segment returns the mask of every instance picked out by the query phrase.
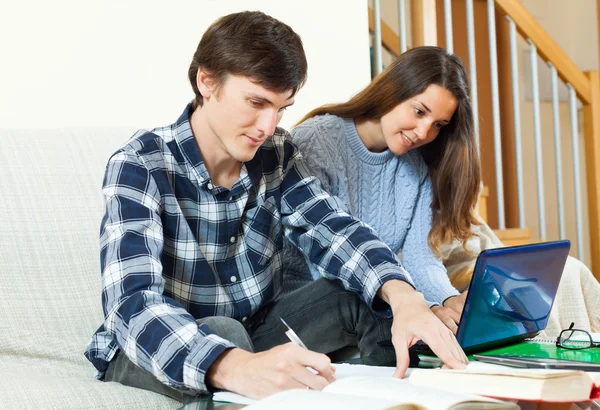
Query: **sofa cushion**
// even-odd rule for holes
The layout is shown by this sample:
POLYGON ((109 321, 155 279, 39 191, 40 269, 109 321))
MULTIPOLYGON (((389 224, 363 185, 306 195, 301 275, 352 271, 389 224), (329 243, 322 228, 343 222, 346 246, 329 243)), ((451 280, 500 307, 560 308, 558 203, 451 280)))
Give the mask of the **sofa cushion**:
MULTIPOLYGON (((0 403, 25 397, 31 403, 46 403, 47 407, 96 408, 126 408, 123 400, 132 400, 132 408, 156 407, 152 397, 147 401, 142 398, 149 392, 133 393, 123 386, 111 387, 94 379, 95 369, 83 356, 83 352, 93 333, 102 322, 100 269, 99 264, 99 228, 103 210, 101 186, 106 163, 110 155, 127 141, 136 129, 105 129, 0 130, 0 227, 0 356, 9 360, 0 359, 0 403), (67 391, 84 400, 68 406, 60 404, 67 391), (104 406, 99 397, 119 395, 118 401, 108 397, 104 406), (82 405, 88 396, 93 406, 82 405), (57 405, 48 405, 54 399, 59 400, 57 405)), ((29 407, 24 402, 19 407, 29 407)))
POLYGON ((26 408, 39 409, 178 409, 182 404, 166 396, 143 390, 124 386, 117 383, 106 383, 96 380, 93 376, 93 371, 91 367, 57 360, 19 357, 0 355, 0 401, 2 408, 11 409, 22 409, 26 408))

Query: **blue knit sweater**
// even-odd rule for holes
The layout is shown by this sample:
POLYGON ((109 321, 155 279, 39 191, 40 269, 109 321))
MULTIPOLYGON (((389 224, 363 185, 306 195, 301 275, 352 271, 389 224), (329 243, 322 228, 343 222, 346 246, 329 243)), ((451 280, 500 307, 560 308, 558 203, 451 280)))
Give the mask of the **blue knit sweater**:
MULTIPOLYGON (((324 115, 311 118, 295 128, 291 133, 293 142, 298 146, 311 173, 319 179, 326 190, 340 198, 351 213, 374 228, 384 242, 396 253, 400 254, 404 266, 413 279, 418 291, 423 293, 429 305, 440 304, 449 297, 458 295, 458 291, 450 283, 447 272, 440 259, 435 256, 428 243, 428 234, 431 228, 432 215, 431 210, 432 189, 427 167, 417 149, 397 157, 388 150, 381 153, 370 152, 359 137, 353 121, 330 115, 324 115)), ((320 277, 318 270, 308 266, 299 252, 286 243, 283 256, 286 287, 291 290, 307 281, 320 277)))

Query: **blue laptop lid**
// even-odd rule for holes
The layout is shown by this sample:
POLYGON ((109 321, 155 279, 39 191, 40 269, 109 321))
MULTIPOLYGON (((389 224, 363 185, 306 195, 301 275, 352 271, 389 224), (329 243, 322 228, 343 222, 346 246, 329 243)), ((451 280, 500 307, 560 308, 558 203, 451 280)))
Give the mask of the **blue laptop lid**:
POLYGON ((560 241, 534 244, 514 247, 485 250, 479 256, 476 263, 467 298, 457 333, 457 340, 466 352, 479 351, 514 342, 530 337, 545 329, 570 248, 570 241, 560 241))

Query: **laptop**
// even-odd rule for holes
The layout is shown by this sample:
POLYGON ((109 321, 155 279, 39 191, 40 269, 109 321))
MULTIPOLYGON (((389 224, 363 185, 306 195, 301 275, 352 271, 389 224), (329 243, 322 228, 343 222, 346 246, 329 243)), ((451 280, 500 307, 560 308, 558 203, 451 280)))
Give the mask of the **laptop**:
MULTIPOLYGON (((467 354, 475 353, 519 342, 527 338, 532 338, 545 329, 570 249, 570 242, 566 240, 485 250, 478 256, 456 335, 457 341, 467 354)), ((411 347, 411 354, 435 355, 424 342, 420 342, 411 347)), ((380 342, 382 346, 392 347, 391 340, 380 342)))

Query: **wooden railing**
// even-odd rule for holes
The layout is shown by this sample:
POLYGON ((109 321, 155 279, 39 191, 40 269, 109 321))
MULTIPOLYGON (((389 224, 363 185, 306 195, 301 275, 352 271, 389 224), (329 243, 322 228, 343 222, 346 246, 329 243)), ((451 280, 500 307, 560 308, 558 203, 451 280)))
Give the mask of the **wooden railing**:
MULTIPOLYGON (((495 0, 496 11, 507 16, 516 24, 517 30, 524 38, 529 39, 536 47, 541 58, 555 67, 560 78, 573 87, 583 106, 583 122, 585 161, 587 185, 587 198, 589 218, 590 267, 596 278, 600 280, 600 219, 599 215, 600 201, 600 73, 596 71, 583 72, 575 64, 548 34, 518 0, 495 0)), ((393 55, 399 55, 400 43, 398 36, 385 22, 381 21, 381 35, 383 47, 393 55)), ((435 13, 429 13, 429 20, 427 24, 413 24, 413 38, 415 38, 415 25, 419 29, 431 28, 436 26, 435 13)), ((425 14, 415 17, 415 13, 419 13, 419 7, 413 7, 412 19, 420 18, 422 23, 425 14)), ((369 28, 373 31, 373 13, 369 8, 369 28)), ((425 1, 431 2, 436 0, 416 0, 413 4, 420 4, 425 1)), ((421 13, 425 13, 421 7, 421 13)), ((419 45, 418 41, 414 43, 419 45)))
POLYGON ((496 10, 506 15, 514 21, 518 31, 523 37, 531 40, 537 48, 538 53, 543 60, 552 64, 556 69, 559 77, 574 88, 583 106, 584 138, 584 148, 586 160, 586 172, 587 182, 591 261, 590 267, 596 278, 600 280, 600 220, 598 216, 600 201, 600 77, 598 71, 582 72, 525 8, 518 0, 495 0, 496 10))
POLYGON ((546 32, 535 19, 519 1, 513 0, 495 0, 496 9, 508 16, 515 22, 518 31, 524 38, 532 40, 536 46, 538 53, 545 61, 550 62, 556 67, 559 77, 564 81, 571 84, 575 89, 580 100, 585 103, 590 103, 591 99, 590 80, 576 65, 560 47, 546 32))

